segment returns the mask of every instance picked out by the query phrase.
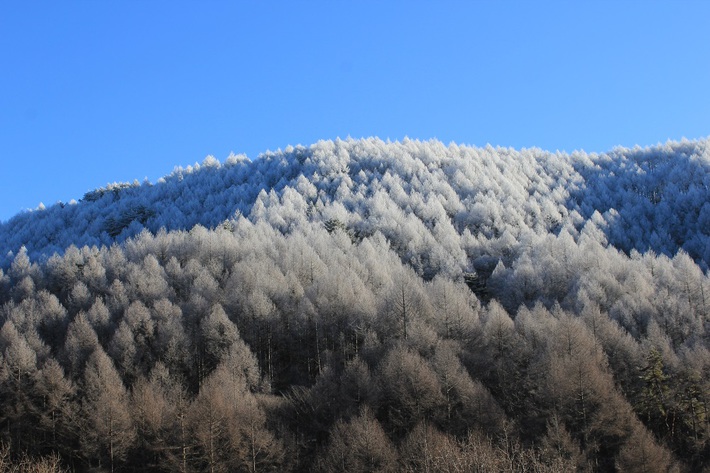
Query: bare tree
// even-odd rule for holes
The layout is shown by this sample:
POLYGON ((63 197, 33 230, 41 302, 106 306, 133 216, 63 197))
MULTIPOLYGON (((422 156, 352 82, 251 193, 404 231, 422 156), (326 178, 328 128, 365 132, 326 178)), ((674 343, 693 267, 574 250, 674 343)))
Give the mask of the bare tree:
POLYGON ((328 445, 321 454, 317 462, 316 470, 325 472, 338 471, 350 473, 381 472, 398 472, 396 451, 379 423, 367 408, 363 408, 357 416, 348 421, 342 420, 338 421, 331 430, 328 445))
POLYGON ((402 435, 414 426, 418 421, 435 418, 440 412, 444 410, 445 400, 438 377, 428 362, 417 353, 402 346, 396 346, 385 355, 378 368, 378 381, 381 388, 381 396, 380 401, 387 427, 391 429, 398 435, 402 435))
POLYGON ((85 370, 82 389, 83 396, 82 401, 83 426, 81 434, 81 441, 86 458, 91 464, 93 459, 98 459, 100 467, 106 459, 112 473, 124 458, 135 439, 135 430, 130 413, 129 395, 112 361, 101 349, 97 349, 89 358, 85 370))

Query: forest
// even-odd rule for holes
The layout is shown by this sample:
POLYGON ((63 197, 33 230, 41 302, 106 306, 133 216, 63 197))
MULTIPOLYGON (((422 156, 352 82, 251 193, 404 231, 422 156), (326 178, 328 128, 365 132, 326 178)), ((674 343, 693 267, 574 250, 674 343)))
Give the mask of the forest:
POLYGON ((547 152, 414 141, 390 142, 374 139, 326 141, 263 154, 254 160, 232 155, 223 164, 211 157, 152 183, 114 183, 87 193, 82 199, 21 213, 0 226, 0 471, 351 472, 710 472, 710 279, 710 140, 672 142, 648 148, 620 148, 601 154, 547 152))

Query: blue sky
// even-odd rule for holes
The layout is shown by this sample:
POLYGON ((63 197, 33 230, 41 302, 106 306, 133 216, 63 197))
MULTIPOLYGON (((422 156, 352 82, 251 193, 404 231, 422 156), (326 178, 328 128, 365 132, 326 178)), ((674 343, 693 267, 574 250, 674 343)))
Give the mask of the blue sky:
POLYGON ((651 145, 671 139, 707 137, 710 133, 710 1, 567 1, 563 2, 501 1, 436 2, 426 1, 248 2, 222 1, 48 1, 0 2, 0 221, 24 209, 81 198, 86 191, 117 181, 156 180, 178 166, 200 162, 209 154, 223 162, 230 152, 245 153, 254 160, 260 152, 339 137, 432 138, 460 143, 567 150, 607 151, 615 146, 651 145))

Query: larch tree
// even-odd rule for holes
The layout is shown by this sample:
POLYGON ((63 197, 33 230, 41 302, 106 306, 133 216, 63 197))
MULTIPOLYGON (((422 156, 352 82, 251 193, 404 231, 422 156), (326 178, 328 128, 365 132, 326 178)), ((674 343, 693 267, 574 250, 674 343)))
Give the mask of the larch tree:
POLYGON ((67 311, 55 295, 45 290, 41 290, 35 295, 36 305, 36 310, 38 314, 38 319, 35 324, 36 329, 42 340, 54 349, 59 348, 64 341, 64 337, 69 323, 67 311))
POLYGON ((452 338, 465 343, 469 340, 475 330, 480 324, 479 315, 481 308, 481 303, 468 287, 462 283, 456 283, 444 277, 437 276, 428 288, 429 299, 431 300, 433 313, 432 323, 440 337, 448 339, 452 338))
POLYGON ((77 281, 69 293, 67 299, 67 307, 71 313, 75 313, 88 310, 94 299, 87 285, 82 281, 77 281))
POLYGON ((602 468, 612 468, 611 461, 630 440, 635 425, 639 424, 628 401, 621 396, 615 386, 604 355, 583 323, 569 314, 558 310, 555 314, 558 323, 550 325, 550 338, 545 357, 540 359, 547 367, 542 395, 551 410, 550 415, 558 415, 575 439, 580 442, 580 447, 587 457, 602 468))
POLYGON ((385 426, 397 436, 401 436, 411 429, 419 419, 436 419, 444 409, 445 400, 438 377, 428 362, 417 353, 400 345, 391 349, 380 362, 377 375, 379 380, 380 390, 380 409, 385 426))
POLYGON ((69 374, 74 380, 78 380, 82 374, 86 363, 91 354, 100 347, 100 343, 95 331, 89 323, 85 314, 78 314, 68 326, 67 333, 64 344, 63 357, 67 366, 69 374))
POLYGON ((44 434, 41 441, 37 438, 36 442, 54 452, 60 452, 70 457, 76 453, 72 449, 76 447, 77 436, 76 427, 78 419, 78 407, 76 403, 76 385, 66 377, 63 368, 55 359, 50 358, 43 365, 36 375, 34 384, 35 390, 33 395, 34 401, 34 409, 37 414, 39 427, 44 434))
POLYGON ((197 447, 195 459, 197 468, 212 473, 230 471, 230 461, 234 460, 231 449, 230 438, 230 427, 237 421, 236 416, 237 404, 246 391, 243 380, 239 380, 230 375, 226 370, 218 370, 211 373, 201 384, 199 393, 190 406, 189 417, 189 425, 197 447))
POLYGON ((29 435, 34 428, 30 415, 32 411, 31 400, 33 385, 33 379, 37 370, 37 355, 27 342, 22 334, 18 332, 12 321, 6 321, 0 329, 0 352, 3 356, 0 378, 0 398, 4 400, 4 409, 0 410, 0 425, 9 436, 14 447, 21 451, 32 441, 29 435))
POLYGON ((127 285, 135 294, 134 299, 139 299, 146 303, 170 295, 170 288, 166 280, 166 274, 156 257, 149 253, 140 263, 129 263, 126 281, 127 285))
POLYGON ((621 449, 615 460, 615 467, 620 473, 635 472, 662 473, 672 471, 679 471, 673 460, 670 452, 666 449, 660 446, 649 431, 639 424, 636 424, 629 440, 621 449))
POLYGON ((85 458, 90 465, 106 466, 113 472, 124 459, 129 449, 134 443, 136 432, 130 412, 129 395, 113 362, 102 349, 98 348, 90 356, 86 364, 81 391, 83 395, 81 408, 83 424, 80 438, 85 458))
POLYGON ((102 344, 107 345, 113 326, 112 328, 111 314, 102 297, 96 297, 86 313, 86 319, 94 329, 102 344))
POLYGON ((131 381, 141 373, 146 374, 152 366, 155 352, 155 334, 156 328, 149 309, 141 301, 134 301, 125 311, 123 317, 109 345, 108 352, 115 361, 126 378, 131 381))
POLYGON ((187 394, 178 380, 173 378, 165 365, 158 361, 148 377, 140 376, 132 387, 130 400, 132 418, 137 431, 138 453, 130 460, 159 471, 178 471, 185 473, 189 470, 189 462, 195 446, 190 437, 187 420, 189 402, 187 394))
POLYGON ((167 299, 161 299, 154 302, 151 312, 155 325, 155 337, 152 347, 156 354, 156 358, 163 363, 173 372, 186 374, 191 370, 190 349, 190 341, 183 325, 183 313, 179 305, 174 304, 167 299))
MULTIPOLYGON (((407 436, 401 444, 399 449, 400 455, 400 464, 399 471, 410 473, 420 472, 437 473, 452 472, 459 473, 477 471, 471 455, 464 451, 461 444, 456 438, 441 431, 432 423, 423 421, 416 426, 407 436)), ((476 455, 478 461, 482 460, 482 456, 476 455)))
POLYGON ((229 352, 232 345, 240 339, 239 332, 236 326, 228 317, 221 305, 217 304, 212 307, 208 315, 199 322, 199 327, 200 331, 197 357, 199 378, 203 379, 216 368, 219 363, 229 352))
POLYGON ((506 420, 505 414, 488 390, 480 381, 473 380, 464 368, 459 357, 460 347, 453 343, 443 343, 438 344, 432 362, 432 366, 438 377, 445 403, 445 415, 431 419, 437 421, 439 425, 446 426, 449 432, 459 435, 463 435, 469 430, 475 428, 495 436, 503 431, 506 420))
POLYGON ((358 415, 349 420, 341 420, 336 423, 331 430, 328 445, 320 455, 316 463, 316 471, 328 472, 333 471, 352 473, 379 472, 383 473, 398 471, 397 458, 397 452, 379 422, 367 408, 363 408, 358 415))
POLYGON ((557 471, 588 471, 592 468, 580 447, 579 442, 574 439, 557 414, 553 414, 547 422, 547 431, 540 444, 541 456, 544 463, 555 466, 557 471))

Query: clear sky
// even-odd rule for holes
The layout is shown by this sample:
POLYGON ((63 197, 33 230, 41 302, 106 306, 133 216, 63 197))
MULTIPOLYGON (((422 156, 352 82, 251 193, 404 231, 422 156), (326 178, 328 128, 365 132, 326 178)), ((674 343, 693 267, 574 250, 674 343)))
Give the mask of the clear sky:
POLYGON ((606 151, 615 146, 651 145, 673 139, 710 136, 710 1, 458 1, 157 1, 5 1, 0 4, 0 221, 24 209, 81 198, 86 191, 117 181, 156 180, 178 165, 187 166, 212 155, 223 162, 231 151, 255 158, 263 151, 339 137, 436 138, 446 142, 567 150, 606 151))

